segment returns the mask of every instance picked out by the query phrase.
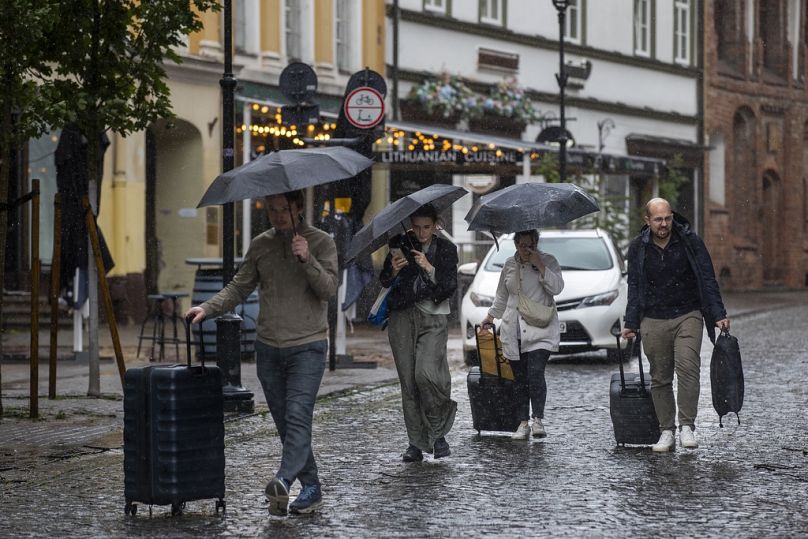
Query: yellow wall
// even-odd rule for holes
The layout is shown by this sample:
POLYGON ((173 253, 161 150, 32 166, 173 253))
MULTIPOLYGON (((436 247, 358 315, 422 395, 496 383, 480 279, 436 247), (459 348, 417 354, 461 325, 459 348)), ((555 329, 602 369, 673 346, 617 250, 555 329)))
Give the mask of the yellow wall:
MULTIPOLYGON (((220 30, 221 12, 206 11, 200 15, 204 26, 200 32, 194 33, 189 36, 189 52, 195 56, 200 53, 200 41, 207 41, 217 43, 221 40, 219 36, 220 30)), ((192 7, 192 9, 195 13, 199 14, 198 10, 192 7)))
POLYGON ((385 5, 384 0, 367 0, 362 2, 363 10, 362 18, 363 24, 362 32, 363 38, 363 65, 385 76, 385 30, 386 26, 385 15, 385 5))
POLYGON ((272 52, 279 55, 281 50, 280 5, 280 0, 261 0, 260 5, 261 29, 260 42, 261 52, 272 52))
POLYGON ((315 4, 314 36, 315 42, 315 64, 335 64, 334 51, 334 8, 332 0, 317 0, 315 4))

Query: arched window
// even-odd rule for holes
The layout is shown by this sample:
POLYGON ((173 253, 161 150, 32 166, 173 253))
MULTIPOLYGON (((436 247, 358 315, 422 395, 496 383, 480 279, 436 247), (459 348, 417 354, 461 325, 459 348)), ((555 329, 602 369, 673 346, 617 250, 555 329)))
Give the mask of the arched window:
POLYGON ((753 242, 754 235, 754 216, 753 212, 757 206, 755 138, 756 131, 754 114, 749 108, 743 107, 736 112, 733 122, 733 135, 731 181, 731 199, 732 216, 737 227, 738 236, 753 242))
POLYGON ((724 137, 720 131, 716 131, 710 135, 709 143, 710 147, 709 158, 709 197, 711 201, 726 207, 726 181, 725 176, 726 160, 726 153, 724 137))
POLYGON ((728 68, 733 71, 742 72, 743 68, 745 34, 744 29, 743 7, 744 3, 737 0, 715 0, 713 5, 714 13, 713 17, 719 68, 728 68))

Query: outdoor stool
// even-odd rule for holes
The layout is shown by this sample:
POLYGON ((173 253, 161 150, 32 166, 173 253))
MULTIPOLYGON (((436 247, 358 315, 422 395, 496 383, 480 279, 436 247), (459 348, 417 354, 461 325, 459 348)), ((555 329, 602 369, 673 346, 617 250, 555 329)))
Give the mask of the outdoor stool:
POLYGON ((152 340, 151 352, 149 357, 150 361, 155 361, 155 347, 159 345, 159 361, 163 360, 165 356, 165 344, 175 344, 176 359, 180 360, 179 344, 184 342, 181 338, 182 333, 178 329, 178 321, 184 323, 182 316, 179 312, 179 298, 188 297, 188 293, 158 293, 148 295, 149 310, 141 325, 138 343, 137 355, 139 358, 143 339, 152 340), (148 322, 152 323, 152 335, 143 335, 148 322), (172 332, 171 336, 166 336, 166 326, 168 322, 171 326, 172 332), (170 308, 170 313, 165 312, 170 308))

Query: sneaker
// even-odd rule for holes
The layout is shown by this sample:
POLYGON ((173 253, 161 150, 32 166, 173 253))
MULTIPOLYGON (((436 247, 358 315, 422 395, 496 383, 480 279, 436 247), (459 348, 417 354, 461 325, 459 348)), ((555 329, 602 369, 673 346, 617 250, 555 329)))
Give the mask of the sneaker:
POLYGON ((672 451, 675 447, 675 442, 674 431, 670 430, 663 430, 661 434, 660 438, 658 442, 651 447, 654 452, 665 452, 672 451))
POLYGON ((445 437, 441 437, 436 440, 434 444, 433 451, 433 457, 436 459, 446 457, 450 455, 451 453, 449 445, 445 439, 445 437))
POLYGON ((700 447, 699 446, 694 433, 693 427, 685 425, 681 427, 680 434, 680 443, 683 448, 688 448, 692 449, 700 447))
POLYGON ((516 440, 527 440, 530 433, 530 429, 529 425, 527 421, 522 421, 515 432, 512 434, 511 439, 516 440))
POLYGON ((412 445, 410 445, 404 453, 402 459, 405 462, 409 463, 414 462, 418 462, 423 460, 423 455, 422 451, 418 448, 412 445))
POLYGON ((546 432, 544 427, 540 418, 534 418, 533 421, 531 430, 532 432, 532 436, 537 438, 541 438, 546 437, 546 432))
POLYGON ((322 495, 319 483, 316 483, 311 485, 304 485, 301 491, 297 497, 289 506, 290 513, 298 514, 305 514, 313 512, 318 507, 322 504, 322 495))
POLYGON ((274 515, 282 516, 287 514, 287 510, 289 497, 289 484, 285 479, 278 477, 274 477, 267 485, 265 490, 269 503, 269 512, 274 515))

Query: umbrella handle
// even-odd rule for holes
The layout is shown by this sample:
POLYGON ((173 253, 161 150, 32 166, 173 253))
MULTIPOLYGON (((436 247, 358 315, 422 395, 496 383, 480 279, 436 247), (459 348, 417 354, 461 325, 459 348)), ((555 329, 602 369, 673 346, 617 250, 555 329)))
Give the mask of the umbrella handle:
MULTIPOLYGON (((289 205, 288 208, 291 223, 293 232, 293 237, 297 234, 296 230, 295 219, 291 209, 291 205, 289 205)), ((297 257, 297 258, 300 263, 304 263, 305 261, 302 257, 298 256, 297 257)))

